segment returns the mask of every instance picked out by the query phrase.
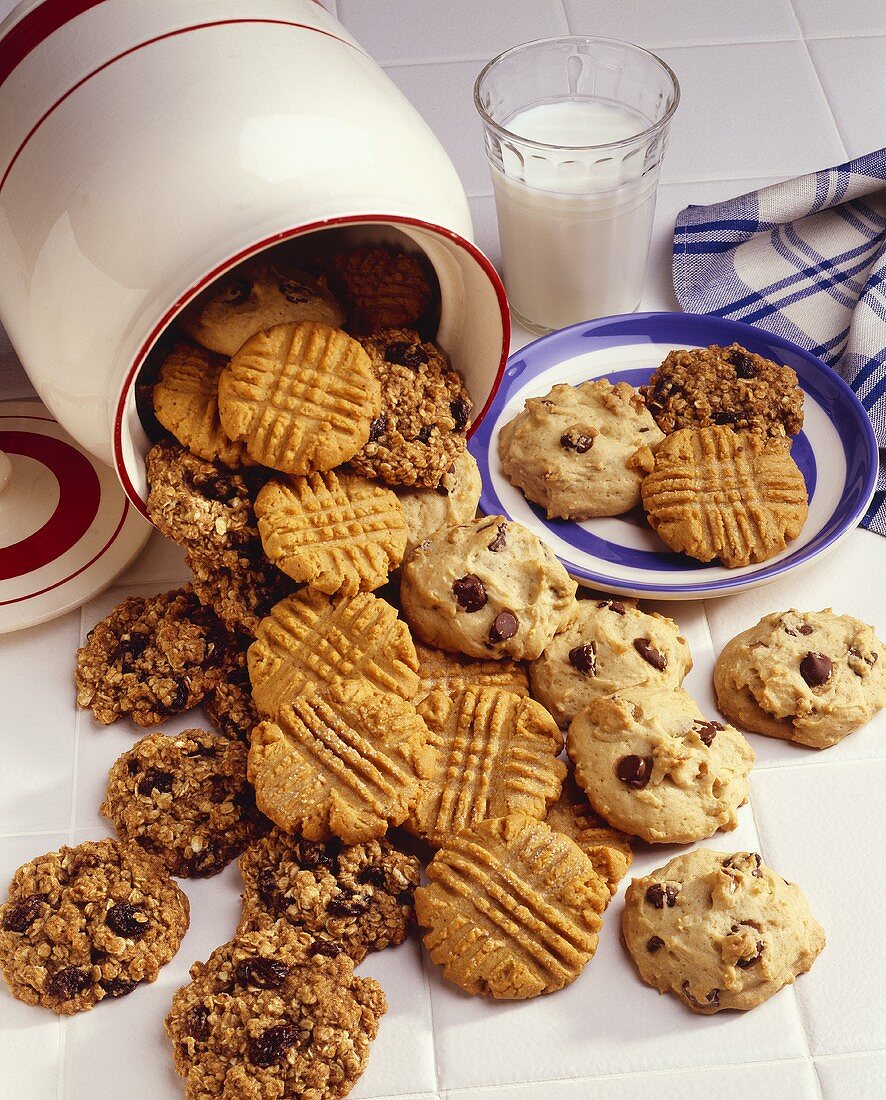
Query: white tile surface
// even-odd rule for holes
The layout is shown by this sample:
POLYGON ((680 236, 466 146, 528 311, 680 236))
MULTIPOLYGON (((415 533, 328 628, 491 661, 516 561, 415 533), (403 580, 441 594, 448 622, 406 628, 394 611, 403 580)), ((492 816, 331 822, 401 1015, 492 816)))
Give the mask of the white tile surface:
POLYGON ((810 53, 834 115, 848 155, 853 158, 886 146, 886 116, 882 107, 886 99, 886 37, 866 37, 813 41, 809 43, 810 53))
POLYGON ((683 0, 661 0, 653 4, 640 0, 601 3, 596 0, 563 0, 571 33, 606 36, 631 41, 648 48, 676 45, 704 44, 768 40, 800 37, 800 31, 789 0, 747 0, 739 5, 727 0, 706 0, 702 4, 688 3, 683 0))
POLYGON ((766 862, 786 878, 801 885, 814 914, 825 929, 828 944, 810 972, 799 979, 795 986, 813 1054, 830 1054, 886 1048, 886 1015, 883 1011, 882 981, 886 968, 886 943, 881 916, 886 909, 886 887, 879 844, 873 864, 866 837, 881 837, 886 829, 886 806, 882 797, 886 784, 886 760, 828 762, 802 769, 772 768, 751 773, 752 801, 766 862))
POLYGON ((879 1051, 871 1054, 856 1054, 816 1060, 815 1065, 821 1086, 823 1100, 881 1100, 886 1094, 886 1052, 879 1051))
POLYGON ((830 0, 791 0, 799 25, 807 38, 886 34, 886 5, 868 0, 840 0, 839 4, 830 0))

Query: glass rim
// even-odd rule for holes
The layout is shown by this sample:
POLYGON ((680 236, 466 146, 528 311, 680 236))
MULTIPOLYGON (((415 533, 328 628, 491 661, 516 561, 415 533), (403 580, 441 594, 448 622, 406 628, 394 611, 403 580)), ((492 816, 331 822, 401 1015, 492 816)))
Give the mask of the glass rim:
POLYGON ((565 150, 586 151, 624 147, 654 135, 669 123, 681 99, 681 88, 676 75, 669 65, 655 53, 628 41, 604 36, 572 35, 563 35, 536 39, 514 46, 492 58, 482 69, 475 80, 473 92, 474 105, 484 124, 502 136, 541 150, 565 150), (543 142, 522 136, 498 122, 484 109, 480 97, 480 88, 483 81, 493 68, 515 53, 549 43, 601 43, 628 48, 651 59, 667 73, 673 85, 674 94, 673 99, 663 117, 632 136, 614 141, 584 145, 570 145, 543 142))

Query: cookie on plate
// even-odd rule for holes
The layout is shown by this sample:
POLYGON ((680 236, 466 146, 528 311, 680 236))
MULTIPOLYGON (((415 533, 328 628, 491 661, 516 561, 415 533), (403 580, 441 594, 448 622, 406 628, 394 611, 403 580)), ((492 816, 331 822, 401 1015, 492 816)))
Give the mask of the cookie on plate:
POLYGON ((451 838, 427 867, 428 885, 415 891, 417 921, 427 930, 422 939, 434 962, 442 967, 444 976, 469 993, 504 999, 526 999, 562 988, 574 980, 595 952, 602 915, 610 897, 608 889, 585 854, 569 837, 528 816, 517 814, 485 821, 451 838))
POLYGON ((292 701, 310 680, 320 685, 343 683, 351 679, 365 680, 382 692, 390 692, 412 702, 418 687, 418 660, 407 627, 390 604, 369 593, 359 593, 353 597, 331 596, 309 587, 276 604, 261 623, 247 657, 254 701, 263 714, 273 717, 285 703, 292 701))
POLYGON ((126 996, 141 982, 154 982, 161 968, 174 956, 189 925, 189 904, 186 895, 174 884, 160 862, 137 846, 108 838, 40 855, 15 871, 7 901, 0 908, 0 970, 14 996, 28 1004, 44 1006, 63 1016, 90 1009, 102 999, 126 996))
POLYGON ((252 842, 270 829, 270 823, 256 810, 253 792, 246 779, 247 746, 239 741, 198 729, 188 729, 177 735, 149 734, 120 756, 110 770, 105 798, 99 811, 112 821, 121 841, 135 843, 161 860, 171 874, 181 877, 208 877, 218 873, 252 842))
POLYGON ((404 560, 408 558, 416 546, 445 528, 467 523, 475 518, 482 489, 482 482, 477 462, 467 449, 463 449, 448 470, 444 472, 437 485, 432 488, 395 488, 408 527, 408 536, 404 560))
POLYGON ((684 428, 696 428, 724 425, 773 437, 794 436, 803 427, 803 396, 795 371, 749 351, 736 342, 726 347, 712 345, 707 348, 671 351, 640 392, 658 425, 666 434, 684 428))
POLYGON ((259 463, 290 474, 301 475, 332 468, 353 457, 369 439, 371 423, 381 412, 380 388, 367 355, 359 343, 334 327, 310 321, 292 324, 277 325, 250 338, 232 357, 220 376, 218 399, 222 428, 232 440, 243 441, 250 456, 259 463))
POLYGON ((815 613, 794 610, 766 615, 758 624, 729 641, 715 664, 714 681, 720 710, 733 722, 750 731, 793 741, 814 748, 828 748, 871 719, 886 703, 886 647, 876 638, 872 627, 849 615, 839 615, 828 609, 815 613))
POLYGON ((636 684, 648 683, 662 687, 679 686, 692 666, 691 654, 677 624, 668 617, 643 611, 617 599, 581 599, 576 602, 566 627, 552 639, 542 655, 528 666, 533 697, 544 705, 563 728, 593 699, 636 684))
POLYGON ((633 882, 627 890, 621 935, 643 981, 663 992, 675 993, 694 1013, 711 1014, 724 1009, 753 1009, 810 968, 825 944, 824 932, 811 913, 802 891, 765 866, 757 853, 741 852, 729 854, 703 848, 674 857, 667 865, 633 882))
POLYGON ((380 247, 365 247, 338 252, 320 261, 333 287, 347 307, 349 328, 355 332, 370 333, 385 329, 415 326, 430 302, 431 289, 422 265, 414 256, 380 247))
POLYGON ((254 502, 263 548, 269 559, 294 580, 304 582, 325 593, 350 595, 378 588, 387 581, 389 572, 402 562, 407 536, 405 519, 395 494, 377 483, 342 472, 329 471, 301 477, 274 478, 261 489, 254 502))
POLYGON ((558 798, 566 768, 557 755, 562 751, 562 735, 546 711, 535 701, 498 687, 470 687, 456 693, 449 690, 433 690, 417 707, 429 730, 429 744, 437 754, 433 773, 421 784, 418 797, 407 819, 405 828, 436 846, 445 845, 450 837, 489 818, 521 813, 542 821, 549 805, 558 798))
POLYGON ((361 679, 321 687, 309 682, 295 699, 279 710, 274 721, 265 720, 252 731, 247 774, 255 788, 258 807, 286 832, 299 832, 308 840, 325 841, 336 835, 346 843, 355 844, 382 837, 390 825, 402 824, 417 797, 420 783, 434 772, 434 752, 428 745, 428 729, 413 705, 389 693, 382 693, 361 679))
POLYGON ((472 406, 461 376, 453 370, 434 344, 422 341, 418 333, 407 329, 391 329, 361 339, 381 388, 381 412, 371 425, 368 443, 349 461, 354 470, 363 476, 378 478, 391 485, 437 487, 445 473, 465 448, 465 434, 472 406))
POLYGON ((184 311, 178 322, 184 331, 205 348, 231 358, 252 335, 279 324, 309 321, 320 322, 336 328, 344 322, 344 313, 340 304, 329 291, 325 283, 287 263, 258 259, 239 266, 214 284, 184 311))
POLYGON ((570 837, 589 858, 596 872, 605 881, 611 896, 615 894, 622 879, 631 865, 633 857, 631 838, 626 834, 609 826, 591 807, 586 796, 575 781, 574 772, 570 770, 563 782, 561 795, 548 809, 545 821, 552 828, 570 837))
POLYGON ((641 478, 652 469, 654 449, 664 437, 647 410, 638 392, 625 382, 612 383, 605 379, 574 385, 556 384, 545 397, 527 399, 524 409, 500 430, 498 445, 503 472, 511 483, 522 490, 527 499, 544 507, 549 518, 584 520, 589 518, 620 515, 639 504, 641 478))
POLYGON ((661 688, 645 683, 593 700, 570 724, 566 749, 575 769, 576 778, 596 811, 611 825, 650 843, 687 843, 710 836, 719 829, 729 831, 738 826, 737 809, 749 800, 748 776, 755 754, 739 730, 705 718, 692 697, 680 687, 661 688))
POLYGON ((453 696, 470 688, 492 687, 501 688, 521 696, 530 695, 526 667, 523 663, 504 658, 497 660, 482 660, 469 658, 464 654, 449 652, 417 642, 415 648, 418 659, 420 684, 413 701, 417 705, 433 691, 438 690, 453 696))
POLYGON ((655 453, 655 468, 642 481, 643 504, 652 527, 668 546, 706 563, 717 557, 730 569, 764 561, 784 550, 788 541, 798 536, 808 514, 808 499, 804 478, 791 455, 789 438, 769 438, 720 426, 697 429, 682 429, 666 437, 655 453))
POLYGON ((245 884, 242 915, 238 931, 283 919, 316 940, 308 953, 333 957, 344 951, 358 964, 370 951, 378 951, 404 942, 414 911, 414 890, 419 885, 420 867, 418 860, 397 850, 385 838, 347 847, 336 840, 323 844, 312 843, 275 829, 240 856, 239 867, 245 884))
POLYGON ((524 526, 497 515, 445 530, 418 546, 402 571, 401 594, 403 612, 414 633, 427 644, 481 658, 535 659, 539 656, 556 633, 563 628, 571 612, 577 586, 547 546, 524 526))
POLYGON ((288 1097, 315 1097, 319 1100, 346 1096, 365 1069, 370 1047, 387 1006, 382 989, 374 979, 354 976, 352 960, 344 952, 334 958, 310 952, 315 940, 281 920, 265 927, 243 931, 190 969, 191 982, 176 992, 165 1025, 176 1070, 184 1079, 187 1100, 241 1099, 266 1100, 288 1097))
POLYGON ((231 637, 214 613, 200 603, 190 586, 186 586, 149 597, 134 596, 126 599, 88 632, 86 644, 77 651, 75 677, 78 706, 91 710, 96 721, 108 725, 125 714, 140 726, 153 726, 198 704, 221 680, 231 637))

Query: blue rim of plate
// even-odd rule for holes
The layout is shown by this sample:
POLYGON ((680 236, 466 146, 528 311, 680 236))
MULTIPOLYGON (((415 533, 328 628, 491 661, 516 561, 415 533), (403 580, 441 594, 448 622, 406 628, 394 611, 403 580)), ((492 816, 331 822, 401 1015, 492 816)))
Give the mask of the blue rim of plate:
MULTIPOLYGON (((873 428, 861 403, 843 379, 819 359, 787 339, 740 322, 691 313, 648 312, 605 317, 573 325, 541 337, 512 354, 487 412, 468 445, 479 464, 483 485, 480 508, 487 515, 500 514, 513 518, 499 496, 490 467, 490 451, 497 453, 497 435, 504 407, 539 375, 584 354, 647 344, 686 347, 724 346, 736 341, 749 350, 795 369, 803 392, 823 410, 842 447, 846 470, 840 500, 810 540, 770 561, 743 569, 726 578, 705 580, 702 574, 721 567, 717 562, 706 565, 662 548, 661 552, 636 549, 606 540, 594 533, 594 520, 582 524, 545 518, 544 510, 526 501, 537 521, 536 528, 542 538, 547 531, 585 554, 597 557, 604 569, 609 562, 660 574, 703 573, 690 583, 629 579, 578 564, 559 552, 558 556, 570 574, 584 584, 615 592, 677 598, 695 598, 723 595, 763 584, 822 555, 848 533, 864 514, 875 492, 879 453, 873 428)), ((815 453, 804 431, 794 438, 793 454, 806 480, 811 506, 817 485, 819 464, 828 456, 815 453)), ((621 379, 638 386, 657 367, 660 358, 651 357, 648 368, 593 370, 587 377, 621 379)))

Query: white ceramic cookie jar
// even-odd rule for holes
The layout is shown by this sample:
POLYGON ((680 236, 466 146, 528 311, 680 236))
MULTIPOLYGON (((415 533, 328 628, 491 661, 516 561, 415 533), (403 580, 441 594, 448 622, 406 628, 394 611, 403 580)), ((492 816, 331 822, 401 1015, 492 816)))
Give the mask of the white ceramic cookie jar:
POLYGON ((330 230, 357 241, 387 240, 427 256, 439 282, 440 318, 437 339, 466 378, 478 414, 482 414, 502 372, 509 342, 507 303, 497 272, 473 243, 468 203, 452 164, 430 130, 385 74, 318 2, 306 0, 24 0, 0 27, 0 293, 0 317, 36 389, 59 421, 83 447, 115 466, 125 490, 139 509, 146 489, 142 458, 149 444, 135 406, 135 380, 146 355, 171 320, 203 288, 238 262, 265 248, 330 230))

